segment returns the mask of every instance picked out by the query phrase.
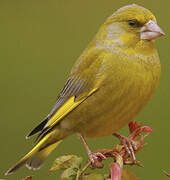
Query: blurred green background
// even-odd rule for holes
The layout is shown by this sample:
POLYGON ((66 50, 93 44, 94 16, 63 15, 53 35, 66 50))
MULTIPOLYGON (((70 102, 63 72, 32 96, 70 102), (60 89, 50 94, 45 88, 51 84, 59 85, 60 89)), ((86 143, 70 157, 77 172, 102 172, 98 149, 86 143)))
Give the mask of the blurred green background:
MULTIPOLYGON (((147 138, 148 146, 142 151, 137 154, 137 159, 142 161, 146 168, 133 167, 131 168, 141 180, 146 180, 150 179, 163 180, 168 178, 162 173, 162 169, 170 170, 170 159, 169 155, 170 149, 170 144, 169 140, 170 134, 170 102, 169 98, 170 86, 170 50, 169 43, 170 21, 169 0, 147 0, 139 1, 135 0, 131 1, 125 0, 61 0, 0 0, 0 88, 0 140, 1 144, 0 149, 0 179, 19 180, 28 175, 32 175, 34 180, 50 180, 59 179, 57 173, 48 175, 48 170, 56 156, 64 154, 76 154, 84 156, 87 159, 85 150, 76 136, 70 137, 63 142, 48 159, 44 166, 38 172, 30 171, 25 168, 22 169, 15 174, 5 178, 3 175, 7 169, 33 147, 33 140, 25 140, 25 135, 47 115, 51 108, 59 92, 63 86, 66 80, 71 67, 77 58, 90 41, 106 18, 110 15, 117 9, 127 4, 136 3, 150 9, 156 16, 159 24, 166 33, 166 36, 158 40, 157 43, 162 65, 162 75, 160 85, 152 100, 136 119, 141 122, 150 126, 156 131, 147 138)), ((106 137, 96 140, 87 140, 93 150, 103 147, 110 148, 114 142, 118 142, 112 137, 106 137)))

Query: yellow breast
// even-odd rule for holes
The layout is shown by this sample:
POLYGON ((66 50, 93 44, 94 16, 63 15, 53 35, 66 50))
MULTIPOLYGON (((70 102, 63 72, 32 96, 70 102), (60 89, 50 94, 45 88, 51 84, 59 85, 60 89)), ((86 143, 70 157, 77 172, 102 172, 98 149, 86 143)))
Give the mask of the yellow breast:
POLYGON ((158 84, 160 75, 160 65, 159 61, 154 61, 154 63, 151 61, 147 62, 139 59, 135 60, 131 58, 115 59, 115 56, 112 60, 111 54, 107 54, 110 60, 106 62, 106 66, 105 73, 106 77, 98 91, 88 98, 80 105, 73 111, 69 114, 65 118, 62 123, 68 125, 69 129, 75 132, 79 132, 86 137, 90 137, 94 138, 102 136, 110 135, 114 132, 118 130, 127 124, 137 115, 146 104, 149 100, 154 92, 158 84), (114 63, 111 63, 113 59, 114 63))

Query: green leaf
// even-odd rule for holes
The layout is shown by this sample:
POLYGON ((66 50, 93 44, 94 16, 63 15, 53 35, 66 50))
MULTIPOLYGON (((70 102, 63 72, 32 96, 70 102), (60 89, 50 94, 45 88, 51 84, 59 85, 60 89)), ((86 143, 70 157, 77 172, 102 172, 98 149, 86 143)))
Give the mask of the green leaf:
POLYGON ((99 174, 89 174, 91 175, 87 175, 83 176, 83 180, 104 180, 104 179, 103 175, 99 174))
POLYGON ((60 170, 65 170, 71 168, 75 168, 79 169, 81 164, 83 160, 83 158, 81 157, 79 157, 75 155, 63 155, 65 156, 61 156, 56 159, 53 164, 49 171, 50 172, 60 170))
POLYGON ((126 169, 123 169, 122 174, 122 180, 138 180, 134 174, 130 171, 126 169))
POLYGON ((77 168, 69 168, 65 170, 64 170, 61 176, 61 180, 75 180, 76 179, 77 173, 79 169, 77 168))

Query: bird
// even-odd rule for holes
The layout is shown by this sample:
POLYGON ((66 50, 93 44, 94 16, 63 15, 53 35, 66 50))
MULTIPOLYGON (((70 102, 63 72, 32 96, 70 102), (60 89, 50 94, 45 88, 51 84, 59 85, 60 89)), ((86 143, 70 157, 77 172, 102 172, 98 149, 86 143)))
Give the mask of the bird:
MULTIPOLYGON (((111 135, 127 125, 145 106, 151 98, 159 84, 161 71, 161 67, 158 53, 155 44, 155 39, 165 34, 158 24, 155 17, 151 11, 143 7, 136 4, 131 4, 120 8, 114 12, 111 16, 107 18, 103 25, 99 29, 97 33, 87 47, 82 53, 75 63, 65 84, 58 96, 53 108, 44 120, 26 136, 27 139, 38 133, 36 140, 36 144, 34 148, 5 173, 5 175, 11 174, 24 165, 30 169, 36 170, 40 168, 48 156, 64 139, 73 134, 79 134, 86 146, 85 138, 98 138, 111 135)), ((91 157, 91 161, 96 156, 92 153, 87 146, 86 149, 91 157)))

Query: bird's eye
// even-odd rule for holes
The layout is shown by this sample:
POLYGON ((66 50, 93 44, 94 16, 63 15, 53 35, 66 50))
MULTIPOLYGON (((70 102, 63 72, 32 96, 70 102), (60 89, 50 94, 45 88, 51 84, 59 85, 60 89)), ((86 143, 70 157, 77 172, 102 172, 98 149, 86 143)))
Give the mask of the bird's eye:
POLYGON ((129 20, 128 23, 131 27, 135 27, 139 26, 139 22, 136 20, 129 20))

